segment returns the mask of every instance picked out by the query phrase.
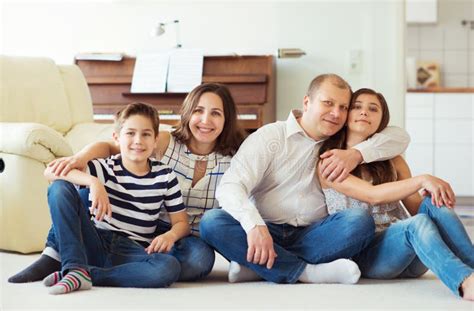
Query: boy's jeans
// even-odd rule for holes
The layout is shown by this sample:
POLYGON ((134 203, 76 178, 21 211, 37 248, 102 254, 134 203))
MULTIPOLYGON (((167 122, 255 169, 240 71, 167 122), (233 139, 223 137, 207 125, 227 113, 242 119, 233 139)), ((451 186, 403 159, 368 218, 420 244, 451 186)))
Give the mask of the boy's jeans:
POLYGON ((126 237, 110 231, 97 229, 92 222, 86 208, 83 205, 75 187, 69 182, 57 180, 48 188, 48 201, 54 228, 55 238, 62 261, 62 272, 75 268, 83 268, 89 271, 94 285, 105 286, 130 287, 144 287, 155 288, 168 286, 177 280, 181 269, 178 260, 173 256, 167 254, 155 253, 148 255, 140 244, 126 237))
POLYGON ((364 277, 383 279, 410 277, 418 277, 425 273, 429 268, 440 278, 443 283, 457 295, 459 295, 459 288, 464 279, 474 272, 474 248, 464 227, 454 211, 444 206, 440 208, 432 205, 431 198, 425 198, 421 204, 417 215, 408 219, 394 223, 384 231, 378 234, 365 250, 355 258, 364 277))
MULTIPOLYGON (((188 236, 176 242, 169 254, 177 258, 181 266, 181 271, 178 281, 194 281, 202 278, 208 275, 211 271, 213 267, 215 259, 215 254, 213 249, 198 237, 188 236)), ((55 253, 59 248, 57 244, 54 224, 50 230, 47 237, 46 246, 52 249, 55 253)), ((89 189, 79 189, 79 194, 83 204, 84 210, 90 220, 89 210, 85 207, 89 205, 89 189)), ((157 235, 161 234, 169 230, 170 228, 169 224, 160 221, 156 231, 157 235)), ((89 258, 91 265, 99 265, 95 258, 89 258)), ((143 250, 144 246, 138 246, 143 250)))
POLYGON ((373 239, 375 227, 373 219, 364 209, 350 209, 326 217, 307 227, 296 227, 286 224, 280 224, 266 223, 273 239, 275 250, 278 255, 272 268, 268 270, 265 265, 260 265, 247 262, 246 257, 248 247, 246 234, 239 222, 224 210, 212 210, 205 213, 200 224, 200 231, 202 239, 208 243, 229 260, 234 261, 251 269, 266 280, 278 283, 295 283, 305 268, 307 263, 315 264, 329 262, 341 258, 349 258, 358 253, 373 239))

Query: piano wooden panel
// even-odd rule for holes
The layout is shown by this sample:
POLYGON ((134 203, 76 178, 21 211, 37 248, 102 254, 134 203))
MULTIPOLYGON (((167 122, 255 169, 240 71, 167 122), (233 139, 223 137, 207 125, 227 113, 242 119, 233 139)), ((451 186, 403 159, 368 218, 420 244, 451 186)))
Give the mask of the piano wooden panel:
MULTIPOLYGON (((229 89, 237 105, 239 116, 239 124, 248 131, 253 131, 265 124, 276 121, 275 90, 276 79, 275 74, 275 61, 273 56, 205 56, 203 70, 203 82, 213 82, 225 84, 229 89)), ((155 106, 161 114, 162 123, 175 124, 179 121, 179 112, 186 93, 131 93, 130 89, 135 61, 134 57, 126 57, 121 61, 102 61, 80 60, 75 61, 83 73, 89 86, 93 103, 94 117, 97 122, 112 122, 114 113, 130 102, 139 101, 145 102, 155 106)))

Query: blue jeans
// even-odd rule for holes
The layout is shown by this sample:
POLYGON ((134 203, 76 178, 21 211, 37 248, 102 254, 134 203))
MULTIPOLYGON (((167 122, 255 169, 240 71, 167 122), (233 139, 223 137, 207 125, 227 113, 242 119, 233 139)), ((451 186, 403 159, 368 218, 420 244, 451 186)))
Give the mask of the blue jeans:
POLYGON ((48 188, 48 201, 52 220, 54 227, 54 233, 62 263, 62 271, 65 272, 71 269, 80 268, 86 269, 90 273, 93 285, 103 286, 130 287, 156 288, 169 286, 178 279, 181 267, 177 259, 171 255, 159 253, 147 254, 144 249, 139 243, 112 231, 97 229, 92 222, 86 209, 83 205, 78 193, 73 185, 67 181, 57 180, 48 188))
MULTIPOLYGON (((176 242, 169 254, 177 258, 181 266, 181 271, 178 281, 195 281, 203 278, 209 274, 213 267, 215 259, 215 254, 213 249, 200 238, 192 236, 188 236, 176 242)), ((84 211, 90 220, 90 215, 87 206, 89 206, 89 189, 80 189, 78 192, 84 207, 84 211)), ((46 246, 52 248, 57 251, 59 248, 56 241, 54 223, 48 234, 47 239, 46 246)), ((162 221, 159 221, 156 231, 157 235, 164 233, 170 229, 170 225, 162 221)), ((96 258, 90 258, 90 264, 97 265, 96 258)), ((87 253, 90 253, 94 250, 91 250, 87 253)))
MULTIPOLYGON (((169 253, 171 255, 177 258, 181 265, 181 272, 178 281, 195 281, 203 278, 209 274, 213 267, 215 259, 215 253, 213 249, 199 237, 193 236, 188 236, 177 241, 169 253)), ((167 232, 172 227, 167 222, 159 221, 156 232, 157 235, 167 232)))
POLYGON ((349 258, 358 253, 367 246, 374 236, 375 225, 371 216, 362 209, 351 209, 328 216, 307 227, 296 227, 286 224, 280 224, 266 223, 273 240, 275 250, 278 255, 272 268, 268 270, 265 265, 260 265, 247 262, 246 257, 248 247, 246 234, 239 222, 224 210, 215 209, 205 213, 200 223, 201 238, 209 244, 230 261, 234 261, 253 270, 265 280, 277 283, 295 283, 305 268, 307 263, 315 264, 329 262, 339 258, 349 258))
POLYGON ((384 231, 378 234, 369 246, 354 258, 360 268, 363 277, 383 279, 419 277, 426 272, 429 267, 451 291, 458 295, 461 283, 474 272, 474 248, 464 227, 454 211, 445 207, 438 208, 432 205, 430 198, 425 198, 419 208, 418 214, 408 219, 394 223, 384 231))

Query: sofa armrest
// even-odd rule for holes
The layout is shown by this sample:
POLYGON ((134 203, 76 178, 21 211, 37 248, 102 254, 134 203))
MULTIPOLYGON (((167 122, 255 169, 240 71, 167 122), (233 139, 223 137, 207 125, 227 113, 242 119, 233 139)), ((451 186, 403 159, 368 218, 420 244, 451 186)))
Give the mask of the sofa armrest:
POLYGON ((28 157, 44 163, 48 163, 58 157, 68 156, 72 155, 72 149, 60 133, 44 125, 37 123, 0 123, 0 133, 1 137, 0 142, 0 152, 18 155, 28 157))

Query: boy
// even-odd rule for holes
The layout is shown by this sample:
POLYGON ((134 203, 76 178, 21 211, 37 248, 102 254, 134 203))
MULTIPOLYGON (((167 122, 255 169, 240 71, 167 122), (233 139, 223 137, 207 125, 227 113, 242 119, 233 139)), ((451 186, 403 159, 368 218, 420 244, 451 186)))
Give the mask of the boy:
POLYGON ((177 240, 189 235, 190 230, 184 205, 176 176, 170 168, 150 157, 153 152, 157 142, 159 124, 159 116, 155 109, 143 103, 132 103, 116 114, 114 140, 120 148, 120 154, 104 159, 91 160, 88 164, 87 173, 72 169, 66 176, 56 177, 49 166, 45 171, 46 178, 53 182, 48 191, 48 200, 55 234, 62 263, 62 270, 54 273, 44 279, 44 284, 51 287, 49 293, 54 294, 62 294, 81 289, 89 289, 94 285, 125 287, 161 287, 168 286, 179 278, 180 264, 176 258, 167 254, 177 240), (154 235, 162 204, 169 214, 172 226, 170 230, 156 237, 154 235), (80 197, 75 187, 71 183, 90 187, 91 212, 95 217, 92 222, 88 212, 82 205, 80 197))

